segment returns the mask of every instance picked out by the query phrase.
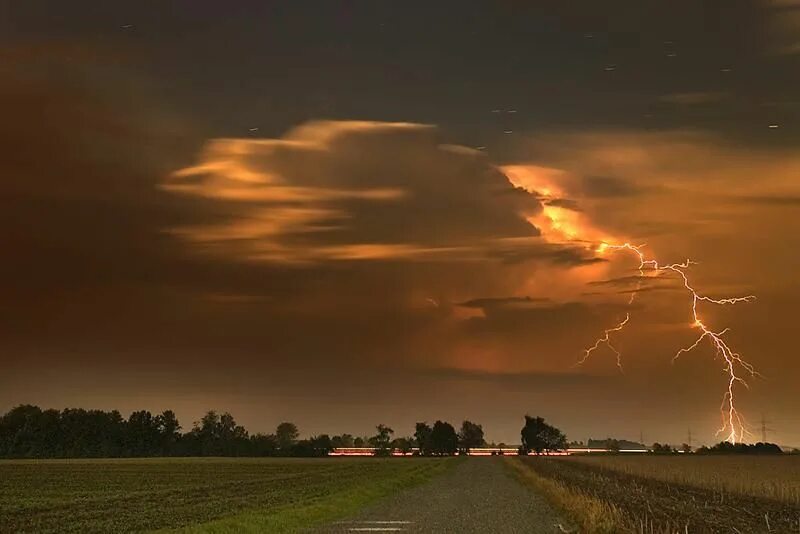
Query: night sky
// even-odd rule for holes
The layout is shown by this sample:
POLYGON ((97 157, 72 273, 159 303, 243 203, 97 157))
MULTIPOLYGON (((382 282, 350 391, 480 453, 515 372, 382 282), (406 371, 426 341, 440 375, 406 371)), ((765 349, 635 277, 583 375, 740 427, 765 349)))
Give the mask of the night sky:
POLYGON ((368 433, 381 422, 406 435, 417 421, 472 419, 483 424, 489 440, 517 442, 524 413, 545 416, 574 439, 615 437, 681 443, 691 427, 696 442, 715 442, 730 373, 709 338, 672 361, 702 333, 693 321, 691 296, 675 272, 639 272, 637 254, 612 247, 629 242, 663 264, 698 261, 685 270, 698 293, 713 299, 753 295, 758 299, 726 306, 700 301, 701 322, 717 334, 759 374, 736 362, 735 407, 758 441, 762 416, 770 421, 770 442, 800 445, 798 318, 800 255, 800 2, 796 0, 507 2, 269 1, 8 1, 0 1, 0 295, 0 412, 19 404, 175 411, 186 428, 207 409, 230 410, 251 431, 266 431, 282 420, 295 420, 303 433, 368 433), (621 357, 603 343, 579 366, 584 350, 627 317, 631 320, 610 338, 621 357))

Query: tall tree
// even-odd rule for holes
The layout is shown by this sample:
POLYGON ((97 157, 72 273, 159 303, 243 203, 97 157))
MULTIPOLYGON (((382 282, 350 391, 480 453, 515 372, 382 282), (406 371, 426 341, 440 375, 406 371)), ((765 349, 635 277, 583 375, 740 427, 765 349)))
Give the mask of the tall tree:
POLYGON ((299 436, 299 432, 297 427, 294 423, 288 422, 282 422, 277 426, 275 434, 278 442, 278 446, 282 451, 286 451, 290 450, 297 440, 299 436))
POLYGON ((525 415, 525 424, 521 431, 522 443, 522 452, 526 454, 532 451, 538 455, 546 451, 554 451, 566 449, 567 445, 566 436, 558 429, 546 423, 542 417, 533 417, 525 415))
POLYGON ((181 427, 175 413, 171 410, 166 410, 156 417, 159 434, 159 446, 160 454, 165 455, 172 455, 176 453, 176 445, 180 437, 180 431, 181 427))
POLYGON ((453 426, 446 422, 437 420, 433 425, 429 439, 429 448, 431 454, 440 455, 452 455, 456 453, 458 449, 458 436, 453 426))
POLYGON ((459 440, 459 447, 464 453, 468 453, 470 449, 483 447, 487 444, 484 439, 484 433, 481 425, 465 420, 463 422, 458 436, 459 440))
POLYGON ((157 454, 160 442, 160 433, 157 419, 148 411, 142 410, 131 413, 128 419, 126 427, 125 446, 126 454, 132 456, 150 456, 157 454))
POLYGON ((369 439, 370 444, 375 448, 375 456, 388 456, 391 454, 392 450, 391 442, 394 431, 386 425, 380 424, 376 426, 377 434, 369 439))
POLYGON ((414 436, 419 450, 419 455, 426 455, 430 454, 430 437, 433 429, 425 422, 418 422, 415 426, 415 432, 414 436))

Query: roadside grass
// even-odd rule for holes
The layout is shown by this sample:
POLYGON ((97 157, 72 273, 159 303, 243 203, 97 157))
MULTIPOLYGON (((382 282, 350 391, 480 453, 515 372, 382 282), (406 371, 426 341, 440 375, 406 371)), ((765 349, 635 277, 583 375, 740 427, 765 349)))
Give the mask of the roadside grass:
MULTIPOLYGON (((570 487, 556 480, 542 476, 529 466, 524 464, 520 457, 505 457, 506 463, 512 471, 522 483, 531 487, 544 496, 551 504, 570 518, 578 527, 578 532, 589 534, 609 534, 634 531, 620 510, 613 505, 592 496, 578 489, 570 487)), ((562 526, 562 531, 573 532, 569 527, 562 526)))
POLYGON ((20 460, 0 461, 0 532, 75 533, 135 532, 176 529, 192 532, 289 532, 304 526, 336 519, 354 511, 368 502, 403 488, 419 484, 449 469, 459 459, 413 458, 329 458, 325 459, 273 458, 159 458, 151 459, 47 460, 20 460))

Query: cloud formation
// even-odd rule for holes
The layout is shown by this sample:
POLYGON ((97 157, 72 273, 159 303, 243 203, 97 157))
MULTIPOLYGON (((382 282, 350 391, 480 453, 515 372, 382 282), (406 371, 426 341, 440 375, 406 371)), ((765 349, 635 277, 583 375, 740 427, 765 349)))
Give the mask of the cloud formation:
POLYGON ((435 128, 420 124, 356 122, 312 122, 294 129, 280 139, 222 139, 208 142, 197 165, 176 171, 162 187, 169 192, 218 200, 222 223, 171 229, 177 236, 215 251, 249 260, 282 263, 308 263, 341 260, 482 260, 492 251, 508 249, 509 240, 536 238, 540 231, 528 221, 543 209, 536 197, 512 184, 481 152, 462 147, 442 144, 435 128))

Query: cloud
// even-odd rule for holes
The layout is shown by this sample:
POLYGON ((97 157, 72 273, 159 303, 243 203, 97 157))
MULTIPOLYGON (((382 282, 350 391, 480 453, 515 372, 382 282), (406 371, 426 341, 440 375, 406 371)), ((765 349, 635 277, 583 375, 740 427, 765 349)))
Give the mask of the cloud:
POLYGON ((753 195, 751 196, 739 196, 733 197, 734 200, 746 204, 750 204, 780 207, 800 207, 800 196, 794 195, 786 195, 782 196, 772 195, 765 195, 763 196, 753 195))
POLYGON ((611 382, 608 376, 589 374, 585 372, 568 371, 560 372, 491 372, 475 370, 452 368, 436 368, 424 372, 424 375, 434 378, 458 381, 475 381, 493 384, 502 388, 506 391, 529 391, 533 388, 540 389, 544 388, 553 389, 559 389, 567 387, 581 387, 602 385, 611 382))
POLYGON ((595 198, 620 197, 631 197, 644 191, 631 180, 615 177, 603 176, 584 176, 582 182, 582 191, 585 196, 595 198))
POLYGON ((628 276, 623 276, 610 279, 589 281, 589 285, 611 286, 626 286, 636 284, 640 284, 648 281, 652 281, 655 277, 651 276, 630 275, 628 276))
POLYGON ((767 52, 774 55, 782 55, 791 56, 800 54, 800 3, 796 0, 762 0, 762 4, 766 10, 766 15, 768 34, 768 45, 767 52))
POLYGON ((523 307, 539 305, 550 300, 546 298, 533 298, 527 297, 504 297, 482 298, 473 299, 457 304, 460 306, 470 308, 477 308, 482 309, 494 307, 504 307, 508 306, 515 307, 523 307))
POLYGON ((582 211, 580 206, 580 202, 576 200, 572 199, 562 198, 555 198, 551 199, 545 199, 543 202, 548 206, 558 207, 574 211, 582 211))
POLYGON ((666 94, 659 97, 659 101, 670 104, 691 106, 692 105, 700 105, 717 103, 729 97, 728 93, 722 92, 707 91, 705 92, 700 91, 698 92, 687 92, 666 94))
POLYGON ((312 122, 294 129, 280 139, 221 139, 208 142, 196 165, 175 172, 160 186, 170 193, 217 200, 223 222, 171 228, 171 232, 203 249, 248 260, 297 264, 336 261, 379 260, 480 260, 508 246, 509 240, 536 237, 540 231, 528 221, 543 208, 535 196, 514 186, 479 151, 440 143, 436 129, 428 125, 348 121, 334 122, 312 122))

